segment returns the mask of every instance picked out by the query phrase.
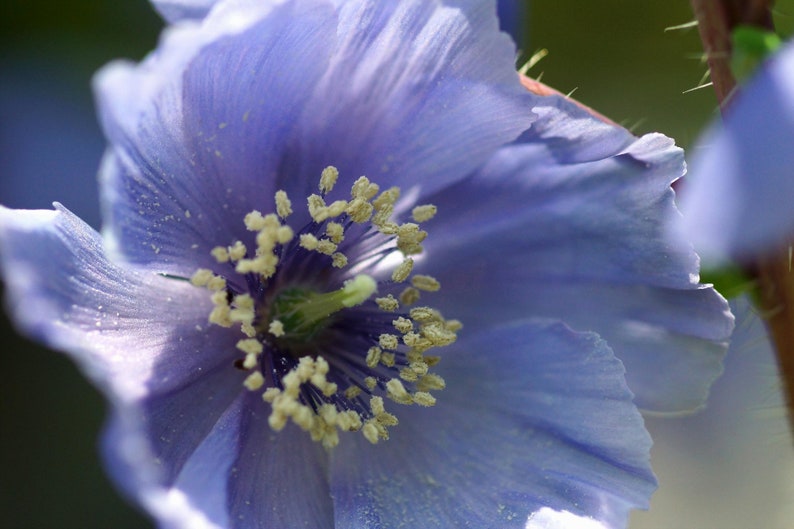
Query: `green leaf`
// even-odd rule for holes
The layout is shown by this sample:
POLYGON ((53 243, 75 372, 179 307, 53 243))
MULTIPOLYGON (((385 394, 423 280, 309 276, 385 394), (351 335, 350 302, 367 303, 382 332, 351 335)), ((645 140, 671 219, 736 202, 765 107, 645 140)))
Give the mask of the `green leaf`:
POLYGON ((754 288, 755 284, 754 280, 750 277, 740 268, 734 264, 719 268, 705 269, 701 270, 701 282, 713 284, 714 288, 726 298, 731 299, 739 296, 750 291, 754 288))
POLYGON ((731 70, 737 81, 742 82, 749 78, 766 57, 773 53, 781 46, 782 42, 779 36, 773 32, 753 26, 737 26, 732 33, 732 40, 733 50, 731 58, 731 70))

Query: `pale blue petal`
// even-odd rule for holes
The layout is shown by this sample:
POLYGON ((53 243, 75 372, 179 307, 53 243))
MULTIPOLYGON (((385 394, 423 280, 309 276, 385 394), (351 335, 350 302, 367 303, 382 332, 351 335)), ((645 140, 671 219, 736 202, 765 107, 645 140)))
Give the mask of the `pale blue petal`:
MULTIPOLYGON (((182 411, 187 419, 174 415, 177 420, 164 432, 153 432, 148 425, 157 410, 154 406, 142 413, 138 408, 119 412, 108 431, 103 444, 109 469, 125 491, 150 511, 164 528, 249 529, 268 529, 272 527, 294 527, 324 529, 332 526, 333 511, 327 478, 327 455, 319 443, 312 441, 309 435, 290 423, 282 432, 274 432, 268 425, 269 405, 263 402, 260 394, 245 392, 239 382, 233 386, 238 398, 225 409, 209 431, 204 432, 199 443, 194 443, 192 429, 204 421, 206 395, 201 388, 190 388, 195 405, 182 411), (187 456, 178 466, 164 449, 173 445, 187 456), (163 467, 170 473, 165 479, 163 467)), ((157 404, 169 406, 167 395, 157 404)))
POLYGON ((268 405, 241 386, 246 373, 235 368, 237 334, 205 323, 211 307, 206 292, 185 282, 117 267, 104 258, 99 236, 67 211, 13 211, 2 208, 0 212, 0 243, 3 271, 14 314, 23 330, 54 347, 68 351, 106 393, 113 406, 113 419, 103 444, 109 470, 119 485, 157 518, 163 527, 297 527, 297 521, 314 520, 307 527, 327 527, 331 515, 322 448, 294 426, 278 434, 267 426, 268 405), (307 505, 318 505, 313 512, 307 505))
MULTIPOLYGON (((556 96, 548 96, 540 99, 534 110, 540 117, 521 138, 521 142, 541 144, 549 150, 551 156, 563 164, 571 164, 602 160, 616 155, 638 140, 625 129, 614 124, 598 119, 578 105, 564 97, 556 96)), ((675 159, 670 161, 677 164, 675 171, 682 171, 681 161, 682 151, 673 147, 671 139, 658 139, 675 153, 675 159)))
POLYGON ((197 454, 241 390, 245 374, 231 366, 238 355, 234 345, 237 336, 221 328, 207 325, 207 317, 212 306, 205 290, 193 287, 189 283, 116 266, 104 256, 99 235, 62 207, 55 211, 14 211, 0 207, 0 262, 13 315, 24 332, 68 353, 104 392, 112 404, 115 420, 106 449, 110 470, 120 485, 154 513, 176 498, 166 490, 178 480, 190 460, 197 454))
POLYGON ((206 292, 185 282, 122 268, 110 263, 104 255, 99 235, 60 205, 56 211, 15 211, 0 207, 0 262, 8 294, 8 303, 18 325, 29 335, 70 354, 111 399, 122 401, 136 401, 153 392, 163 392, 186 385, 200 376, 200 371, 234 359, 224 352, 234 344, 234 337, 217 327, 210 328, 206 321, 212 306, 206 292))
POLYGON ((112 144, 101 171, 106 234, 112 254, 156 270, 189 276, 199 267, 216 267, 208 251, 215 246, 231 244, 245 233, 242 220, 248 211, 273 209, 274 177, 282 161, 287 132, 317 83, 333 41, 334 16, 326 2, 309 0, 304 2, 287 2, 268 10, 265 3, 252 3, 248 8, 218 10, 201 26, 187 23, 167 30, 159 50, 138 67, 124 63, 111 64, 99 73, 95 82, 103 126, 112 144))
MULTIPOLYGON (((160 50, 137 68, 120 63, 107 68, 97 80, 104 125, 113 145, 103 169, 103 192, 111 251, 132 262, 188 276, 196 266, 212 267, 209 249, 242 238, 242 217, 250 210, 272 211, 274 191, 284 188, 297 204, 316 189, 320 171, 329 164, 341 170, 340 188, 364 174, 384 185, 421 186, 427 192, 464 177, 502 144, 512 140, 530 125, 533 97, 520 86, 513 66, 514 47, 506 35, 499 33, 492 3, 476 1, 431 2, 415 0, 397 3, 354 0, 339 3, 337 14, 326 1, 286 1, 268 10, 259 2, 223 2, 199 25, 185 23, 170 29, 160 50)), ((307 217, 304 213, 290 219, 298 228, 307 217)))
POLYGON ((182 20, 201 19, 205 17, 209 11, 219 0, 150 0, 155 8, 168 23, 175 23, 182 20))
POLYGON ((543 508, 533 514, 528 521, 525 529, 611 529, 611 528, 589 517, 577 516, 567 511, 557 511, 547 508, 543 508))
MULTIPOLYGON (((236 405, 231 405, 217 421, 213 429, 205 435, 176 474, 165 481, 162 477, 162 466, 171 464, 157 457, 153 449, 159 440, 146 433, 147 416, 136 407, 118 408, 103 438, 103 449, 108 471, 125 493, 147 509, 156 519, 160 528, 167 529, 225 529, 229 527, 229 513, 227 507, 226 480, 217 478, 228 475, 236 458, 237 453, 233 448, 239 439, 240 411, 239 400, 236 405)), ((186 430, 175 426, 177 433, 184 434, 186 430)), ((175 442, 171 439, 162 442, 175 442)))
POLYGON ((527 19, 526 14, 529 10, 529 2, 525 0, 499 0, 497 3, 497 11, 500 22, 500 27, 511 35, 515 41, 520 44, 526 35, 527 23, 527 19))
POLYGON ((697 284, 698 259, 687 244, 669 244, 663 231, 666 218, 676 215, 670 183, 683 173, 682 152, 660 134, 635 139, 622 129, 596 121, 575 106, 554 97, 557 105, 538 109, 540 138, 527 133, 520 144, 503 148, 479 173, 427 200, 437 205, 440 213, 428 225, 427 256, 419 267, 441 280, 443 296, 428 302, 441 305, 446 314, 478 327, 527 316, 558 318, 583 331, 593 330, 605 338, 627 368, 627 378, 640 407, 659 412, 679 412, 700 407, 710 385, 720 371, 720 363, 733 322, 726 302, 712 289, 697 284))
POLYGON ((345 438, 333 455, 331 475, 337 526, 349 529, 377 529, 404 526, 428 529, 456 527, 489 528, 524 528, 531 513, 545 507, 591 517, 621 528, 630 507, 646 507, 655 482, 649 466, 650 439, 623 379, 623 367, 603 341, 590 333, 576 334, 560 323, 522 322, 467 337, 446 354, 437 368, 448 386, 437 394, 438 402, 433 408, 407 408, 394 404, 389 409, 398 415, 401 423, 390 430, 390 439, 374 447, 361 437, 345 438))
POLYGON ((683 190, 682 210, 685 216, 685 231, 693 240, 698 251, 709 261, 719 261, 731 257, 746 257, 779 245, 794 233, 794 180, 792 171, 794 161, 794 44, 789 44, 762 67, 756 76, 727 108, 723 127, 715 126, 695 150, 690 173, 691 179, 683 190))
POLYGON ((233 469, 227 476, 229 493, 227 507, 234 517, 230 521, 230 528, 239 529, 302 528, 311 529, 326 529, 333 527, 333 507, 329 491, 328 474, 328 455, 319 442, 312 441, 310 436, 293 424, 287 425, 283 431, 275 432, 269 426, 267 420, 271 406, 263 402, 260 393, 246 395, 241 427, 242 436, 233 447, 237 454, 233 469))
POLYGON ((419 185, 427 192, 459 179, 480 165, 497 147, 511 140, 528 127, 533 118, 531 110, 535 98, 520 86, 515 70, 515 46, 505 34, 499 32, 494 3, 478 0, 377 2, 365 0, 339 1, 338 45, 328 68, 300 121, 292 160, 303 177, 291 183, 299 196, 314 188, 317 173, 328 163, 337 166, 342 174, 341 187, 363 174, 383 185, 400 185, 404 191, 419 185))

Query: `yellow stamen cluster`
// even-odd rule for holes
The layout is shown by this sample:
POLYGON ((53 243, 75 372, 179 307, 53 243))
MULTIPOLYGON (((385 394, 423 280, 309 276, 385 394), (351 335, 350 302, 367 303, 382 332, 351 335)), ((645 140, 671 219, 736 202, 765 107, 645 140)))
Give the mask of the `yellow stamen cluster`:
POLYGON ((396 426, 398 422, 397 418, 393 415, 385 411, 384 405, 382 397, 377 396, 373 396, 370 401, 370 410, 373 416, 364 423, 362 430, 364 437, 374 445, 381 439, 389 439, 387 427, 392 426, 396 426))
MULTIPOLYGON (((229 328, 238 322, 245 337, 237 342, 237 347, 245 356, 240 366, 249 372, 242 383, 248 390, 259 391, 267 384, 275 383, 280 387, 267 387, 261 397, 273 407, 268 423, 277 432, 292 421, 329 449, 339 443, 338 431, 360 431, 372 444, 389 437, 387 428, 398 424, 397 418, 385 410, 383 397, 375 395, 370 398, 367 411, 341 410, 331 403, 340 397, 337 385, 326 378, 331 367, 322 356, 302 353, 297 365, 276 381, 266 381, 259 367, 264 342, 277 343, 292 331, 294 323, 289 323, 290 329, 271 312, 269 321, 256 321, 257 317, 267 316, 268 310, 258 314, 254 299, 248 294, 232 294, 223 277, 201 268, 191 279, 192 284, 210 289, 214 307, 208 319, 212 323, 229 328), (308 395, 319 395, 327 400, 318 402, 308 395)), ((369 222, 382 234, 393 239, 405 258, 391 273, 393 283, 410 283, 396 298, 391 294, 374 299, 375 305, 383 312, 394 313, 417 302, 421 291, 432 292, 440 289, 439 281, 427 275, 412 275, 415 261, 410 257, 422 252, 422 243, 428 234, 417 224, 432 219, 436 212, 434 205, 420 205, 411 210, 413 222, 399 224, 391 220, 400 192, 396 186, 379 193, 379 186, 362 176, 352 184, 350 199, 326 203, 325 196, 333 190, 340 174, 334 167, 328 167, 322 173, 319 184, 320 195, 314 194, 307 198, 308 211, 314 223, 325 224, 324 232, 303 233, 297 242, 301 248, 330 257, 331 267, 342 268, 348 266, 348 257, 338 250, 345 237, 345 224, 337 219, 360 224, 369 222)), ((437 399, 429 392, 444 389, 444 380, 429 370, 439 362, 439 357, 425 354, 428 350, 453 343, 461 326, 456 320, 445 320, 438 311, 428 307, 416 307, 392 320, 395 333, 381 333, 376 342, 364 354, 364 363, 377 376, 367 376, 343 390, 342 397, 357 402, 357 409, 367 410, 362 395, 380 389, 391 401, 406 405, 433 406, 437 399)), ((255 233, 256 246, 252 253, 241 240, 228 247, 215 247, 211 253, 219 263, 231 263, 238 274, 257 274, 264 281, 275 275, 279 265, 279 245, 290 243, 294 237, 293 228, 281 222, 293 213, 292 204, 284 190, 275 193, 276 213, 266 215, 254 210, 244 218, 246 228, 255 233)), ((361 304, 375 291, 376 283, 366 275, 345 282, 353 290, 352 281, 369 281, 365 296, 344 307, 361 304)))
POLYGON ((272 412, 268 419, 269 424, 274 430, 281 431, 290 419, 303 430, 309 432, 313 440, 322 442, 327 448, 335 446, 339 443, 337 429, 344 431, 359 431, 362 427, 361 417, 354 411, 338 411, 334 405, 326 403, 320 406, 317 413, 309 406, 300 401, 301 385, 309 384, 321 391, 327 398, 337 393, 336 384, 327 381, 326 376, 330 368, 326 360, 321 357, 315 359, 307 356, 300 359, 297 366, 282 377, 281 384, 283 389, 272 387, 267 389, 262 396, 263 400, 271 404, 272 412))

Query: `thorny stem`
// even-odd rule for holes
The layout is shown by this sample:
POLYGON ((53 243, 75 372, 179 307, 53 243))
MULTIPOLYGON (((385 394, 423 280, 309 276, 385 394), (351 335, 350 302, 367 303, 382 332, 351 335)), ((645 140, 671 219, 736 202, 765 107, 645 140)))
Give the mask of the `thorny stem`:
MULTIPOLYGON (((757 302, 766 320, 766 324, 774 342, 784 390, 790 428, 794 433, 794 275, 790 251, 792 244, 785 244, 780 249, 757 257, 748 267, 758 284, 758 295, 757 302)), ((774 29, 771 14, 772 0, 690 0, 696 17, 702 42, 706 52, 712 80, 720 107, 724 111, 737 84, 729 67, 731 48, 731 31, 738 25, 753 25, 770 30, 774 29)))
POLYGON ((758 303, 766 319, 766 323, 774 342, 780 370, 788 413, 790 429, 794 434, 794 273, 791 266, 790 245, 776 252, 770 252, 757 258, 755 268, 758 285, 758 303))
POLYGON ((773 23, 771 15, 772 0, 691 0, 692 8, 698 22, 698 27, 709 67, 711 79, 721 108, 725 107, 736 84, 730 68, 731 44, 731 32, 738 25, 751 25, 773 30, 773 23))

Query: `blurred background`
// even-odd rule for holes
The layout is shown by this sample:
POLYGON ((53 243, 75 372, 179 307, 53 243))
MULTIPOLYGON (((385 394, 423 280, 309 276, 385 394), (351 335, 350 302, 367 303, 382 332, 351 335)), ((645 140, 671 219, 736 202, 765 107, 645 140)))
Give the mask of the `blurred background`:
MULTIPOLYGON (((105 144, 96 123, 90 88, 91 75, 102 65, 116 58, 139 60, 155 46, 162 23, 146 0, 6 0, 0 7, 0 205, 19 208, 49 208, 56 199, 98 229, 96 170, 105 144)), ((779 394, 775 364, 760 321, 744 303, 737 306, 737 335, 726 365, 726 375, 716 384, 707 411, 687 419, 647 419, 655 444, 652 459, 661 484, 649 511, 632 516, 631 529, 788 529, 794 526, 794 455, 779 394)), ((697 89, 706 70, 696 29, 665 30, 692 20, 688 0, 667 0, 663 2, 554 0, 506 0, 506 7, 523 9, 522 19, 505 22, 519 32, 523 61, 542 48, 549 53, 529 74, 585 103, 639 134, 652 131, 664 132, 692 153, 702 127, 717 116, 712 88, 697 89)), ((66 358, 17 336, 4 315, 0 320, 0 371, 5 375, 0 390, 0 529, 104 529, 149 528, 153 525, 118 496, 101 469, 96 447, 105 412, 103 400, 66 358)), ((784 36, 794 30, 794 0, 777 2, 777 24, 784 36)))

